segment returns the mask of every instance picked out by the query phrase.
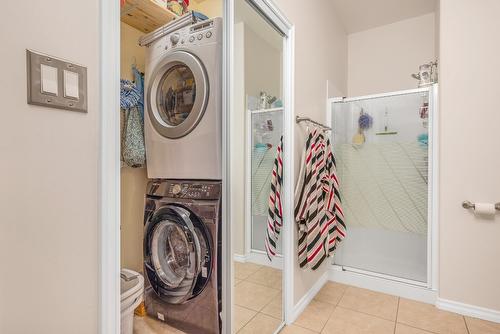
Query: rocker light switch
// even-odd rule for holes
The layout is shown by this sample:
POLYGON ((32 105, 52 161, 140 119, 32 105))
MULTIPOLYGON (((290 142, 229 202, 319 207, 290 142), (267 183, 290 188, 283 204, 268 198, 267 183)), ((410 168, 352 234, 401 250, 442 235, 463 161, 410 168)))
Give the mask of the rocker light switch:
POLYGON ((28 83, 27 102, 31 104, 74 111, 87 112, 87 68, 68 61, 35 51, 27 50, 27 77, 28 83))
POLYGON ((58 68, 42 64, 41 65, 41 89, 42 93, 54 95, 58 96, 58 68))
POLYGON ((79 98, 79 77, 78 73, 72 72, 73 71, 64 70, 64 96, 67 97, 77 99, 79 98))

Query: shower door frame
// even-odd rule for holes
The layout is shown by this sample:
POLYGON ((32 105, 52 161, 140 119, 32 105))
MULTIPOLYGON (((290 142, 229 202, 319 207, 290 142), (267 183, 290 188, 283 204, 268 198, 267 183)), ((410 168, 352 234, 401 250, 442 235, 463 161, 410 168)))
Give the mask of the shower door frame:
POLYGON ((245 192, 246 196, 245 200, 245 245, 244 250, 245 252, 243 260, 279 268, 283 268, 283 256, 281 253, 277 253, 274 260, 270 265, 265 250, 256 249, 252 247, 253 226, 252 201, 252 139, 252 115, 271 112, 284 112, 284 107, 275 108, 252 110, 245 109, 246 114, 245 117, 246 134, 245 143, 245 192))
MULTIPOLYGON (((438 134, 439 122, 438 84, 433 84, 427 87, 354 97, 335 97, 327 100, 326 119, 333 125, 334 118, 333 103, 359 101, 427 92, 429 97, 429 107, 431 111, 429 118, 429 164, 428 209, 427 256, 427 282, 421 282, 413 280, 351 267, 332 264, 331 277, 332 279, 384 292, 391 292, 406 297, 434 303, 438 289, 439 259, 439 247, 438 243, 439 237, 438 211, 439 201, 439 138, 438 134), (420 294, 422 289, 433 292, 430 294, 420 294)), ((332 140, 335 149, 335 138, 332 130, 332 140)))

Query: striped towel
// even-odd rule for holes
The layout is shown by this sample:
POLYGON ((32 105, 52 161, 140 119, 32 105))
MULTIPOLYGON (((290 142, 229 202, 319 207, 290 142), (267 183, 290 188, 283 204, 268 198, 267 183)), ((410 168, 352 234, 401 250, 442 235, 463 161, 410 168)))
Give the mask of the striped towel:
POLYGON ((283 146, 283 137, 281 137, 279 144, 277 147, 276 156, 274 162, 271 180, 271 189, 269 199, 269 204, 267 226, 265 240, 265 246, 268 257, 271 262, 276 253, 277 241, 280 233, 283 221, 282 210, 281 192, 283 183, 283 164, 282 160, 283 146))
POLYGON ((327 257, 332 256, 338 244, 345 236, 345 228, 344 217, 342 209, 335 163, 330 141, 322 130, 314 129, 308 135, 302 159, 302 164, 296 191, 295 218, 299 230, 298 249, 299 267, 310 265, 313 270, 317 269, 327 257))

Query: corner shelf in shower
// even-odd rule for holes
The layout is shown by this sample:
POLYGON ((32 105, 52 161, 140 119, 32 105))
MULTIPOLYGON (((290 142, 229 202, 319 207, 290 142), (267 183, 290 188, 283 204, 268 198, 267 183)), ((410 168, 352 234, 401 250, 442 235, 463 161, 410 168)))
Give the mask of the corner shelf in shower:
POLYGON ((125 0, 125 4, 121 8, 121 21, 145 33, 149 33, 175 19, 179 17, 176 14, 167 9, 165 3, 161 1, 149 0, 125 0))
POLYGON ((283 107, 280 107, 276 108, 262 109, 252 110, 248 110, 251 114, 264 113, 270 112, 274 112, 283 111, 283 107))

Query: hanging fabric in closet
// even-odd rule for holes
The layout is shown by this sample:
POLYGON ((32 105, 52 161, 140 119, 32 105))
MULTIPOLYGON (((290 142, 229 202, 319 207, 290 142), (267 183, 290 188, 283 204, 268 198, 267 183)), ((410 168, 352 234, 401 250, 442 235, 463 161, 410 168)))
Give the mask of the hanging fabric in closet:
POLYGON ((145 154, 144 131, 143 120, 139 108, 142 102, 142 94, 132 82, 128 80, 121 80, 120 84, 121 130, 121 157, 123 162, 130 167, 143 167, 145 164, 145 154))
POLYGON ((138 103, 138 108, 140 112, 142 120, 144 120, 144 75, 143 73, 139 71, 135 65, 132 65, 132 70, 134 78, 135 84, 137 90, 140 95, 138 103))
POLYGON ((336 173, 336 163, 333 154, 330 140, 321 129, 314 128, 312 132, 308 130, 307 140, 303 153, 299 178, 295 194, 296 200, 294 213, 299 232, 298 247, 298 255, 300 268, 309 265, 315 271, 327 257, 332 256, 337 246, 345 237, 346 231, 340 196, 338 179, 336 173))
POLYGON ((271 179, 271 189, 269 197, 269 203, 267 224, 265 242, 265 248, 270 261, 276 254, 277 241, 283 224, 282 207, 282 203, 281 199, 282 197, 283 173, 283 162, 282 158, 283 148, 283 137, 281 136, 279 144, 277 147, 276 156, 274 162, 271 179))

